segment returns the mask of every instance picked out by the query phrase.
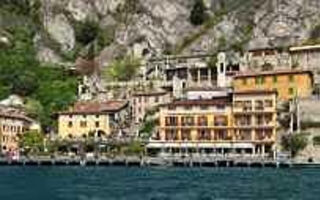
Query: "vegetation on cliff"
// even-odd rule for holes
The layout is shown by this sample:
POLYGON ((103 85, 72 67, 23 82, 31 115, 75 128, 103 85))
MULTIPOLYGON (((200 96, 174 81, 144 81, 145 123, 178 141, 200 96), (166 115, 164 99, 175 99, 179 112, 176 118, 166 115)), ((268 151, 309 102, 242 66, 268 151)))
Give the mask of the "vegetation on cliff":
POLYGON ((11 94, 17 94, 27 99, 28 103, 28 110, 32 111, 30 114, 40 120, 44 128, 52 127, 53 122, 51 114, 66 108, 71 103, 75 100, 76 94, 77 79, 64 71, 63 69, 57 66, 45 66, 38 62, 36 58, 36 49, 34 43, 34 39, 39 26, 34 18, 34 5, 26 1, 8 1, 0 6, 0 12, 13 20, 11 24, 2 25, 2 29, 6 34, 10 40, 9 44, 0 46, 0 98, 2 99, 11 94), (16 23, 15 19, 24 19, 24 23, 16 23), (13 12, 8 13, 9 9, 13 12))

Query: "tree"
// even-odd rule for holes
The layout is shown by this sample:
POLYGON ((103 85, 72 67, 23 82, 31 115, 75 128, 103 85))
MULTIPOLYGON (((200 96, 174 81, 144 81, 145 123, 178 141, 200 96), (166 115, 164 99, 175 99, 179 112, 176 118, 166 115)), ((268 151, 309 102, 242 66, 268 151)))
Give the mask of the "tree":
POLYGON ((25 133, 20 136, 19 144, 20 148, 21 148, 25 149, 27 153, 31 152, 32 153, 39 152, 43 150, 44 139, 44 135, 41 133, 35 131, 31 131, 25 133))
POLYGON ((201 25, 208 19, 208 16, 206 12, 206 8, 204 3, 203 0, 195 0, 195 2, 192 11, 191 10, 190 21, 191 23, 196 26, 201 25))
POLYGON ((83 45, 87 45, 88 44, 96 39, 98 35, 100 30, 99 28, 99 24, 94 21, 87 19, 82 23, 80 23, 76 24, 75 28, 76 36, 76 40, 83 45))
POLYGON ((286 135, 282 137, 281 144, 284 150, 292 152, 291 153, 292 157, 294 157, 307 146, 308 142, 306 137, 304 135, 300 134, 295 134, 291 135, 286 135))
POLYGON ((137 73, 140 66, 140 60, 131 56, 127 56, 121 59, 118 59, 113 62, 107 67, 104 70, 103 74, 105 78, 110 80, 117 81, 128 81, 134 78, 137 73))
POLYGON ((41 103, 37 100, 30 98, 28 98, 25 105, 25 108, 28 115, 29 116, 34 119, 40 120, 43 113, 44 108, 43 107, 41 103))
POLYGON ((127 155, 139 155, 139 156, 143 154, 144 150, 144 147, 142 143, 141 145, 141 143, 137 141, 134 141, 128 144, 128 145, 124 147, 124 153, 127 155))

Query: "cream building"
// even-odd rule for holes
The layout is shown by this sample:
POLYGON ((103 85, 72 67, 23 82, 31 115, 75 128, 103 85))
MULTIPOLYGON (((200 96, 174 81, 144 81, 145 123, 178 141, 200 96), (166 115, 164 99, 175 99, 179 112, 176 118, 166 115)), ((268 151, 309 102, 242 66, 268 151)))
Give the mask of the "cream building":
POLYGON ((147 112, 153 109, 157 106, 164 103, 167 103, 171 101, 171 95, 169 92, 163 91, 145 91, 143 92, 135 92, 132 96, 131 100, 132 112, 133 119, 135 123, 140 123, 143 121, 145 116, 147 112))
POLYGON ((85 137, 89 135, 101 137, 106 137, 112 134, 116 134, 120 130, 123 128, 122 125, 128 117, 128 102, 124 101, 109 100, 111 101, 99 102, 78 102, 71 108, 67 111, 59 113, 58 120, 58 134, 60 138, 74 139, 75 138, 85 137))

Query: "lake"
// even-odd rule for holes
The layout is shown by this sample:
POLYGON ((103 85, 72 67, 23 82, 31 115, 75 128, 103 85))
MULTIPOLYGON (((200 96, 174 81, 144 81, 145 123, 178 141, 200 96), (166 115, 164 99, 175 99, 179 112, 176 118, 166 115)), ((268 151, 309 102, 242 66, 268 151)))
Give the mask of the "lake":
POLYGON ((111 167, 58 167, 0 167, 0 200, 83 200, 111 200, 116 199, 145 200, 180 200, 195 199, 200 200, 225 199, 320 199, 320 169, 286 169, 264 168, 165 168, 111 167))

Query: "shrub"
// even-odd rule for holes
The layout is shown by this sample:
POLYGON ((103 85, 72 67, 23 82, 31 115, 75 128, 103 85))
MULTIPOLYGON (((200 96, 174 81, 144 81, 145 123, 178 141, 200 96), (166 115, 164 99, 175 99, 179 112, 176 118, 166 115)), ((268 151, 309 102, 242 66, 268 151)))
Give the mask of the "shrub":
POLYGON ((292 135, 286 135, 282 137, 281 144, 284 149, 284 150, 292 152, 291 153, 292 157, 294 157, 307 146, 308 142, 306 137, 304 135, 300 134, 294 134, 292 135))
POLYGON ((320 136, 317 136, 313 137, 313 144, 316 145, 320 145, 320 136))
POLYGON ((121 59, 118 59, 113 62, 107 67, 105 69, 103 72, 103 74, 104 78, 115 81, 128 81, 134 78, 137 73, 140 66, 140 60, 131 56, 127 56, 121 59))

